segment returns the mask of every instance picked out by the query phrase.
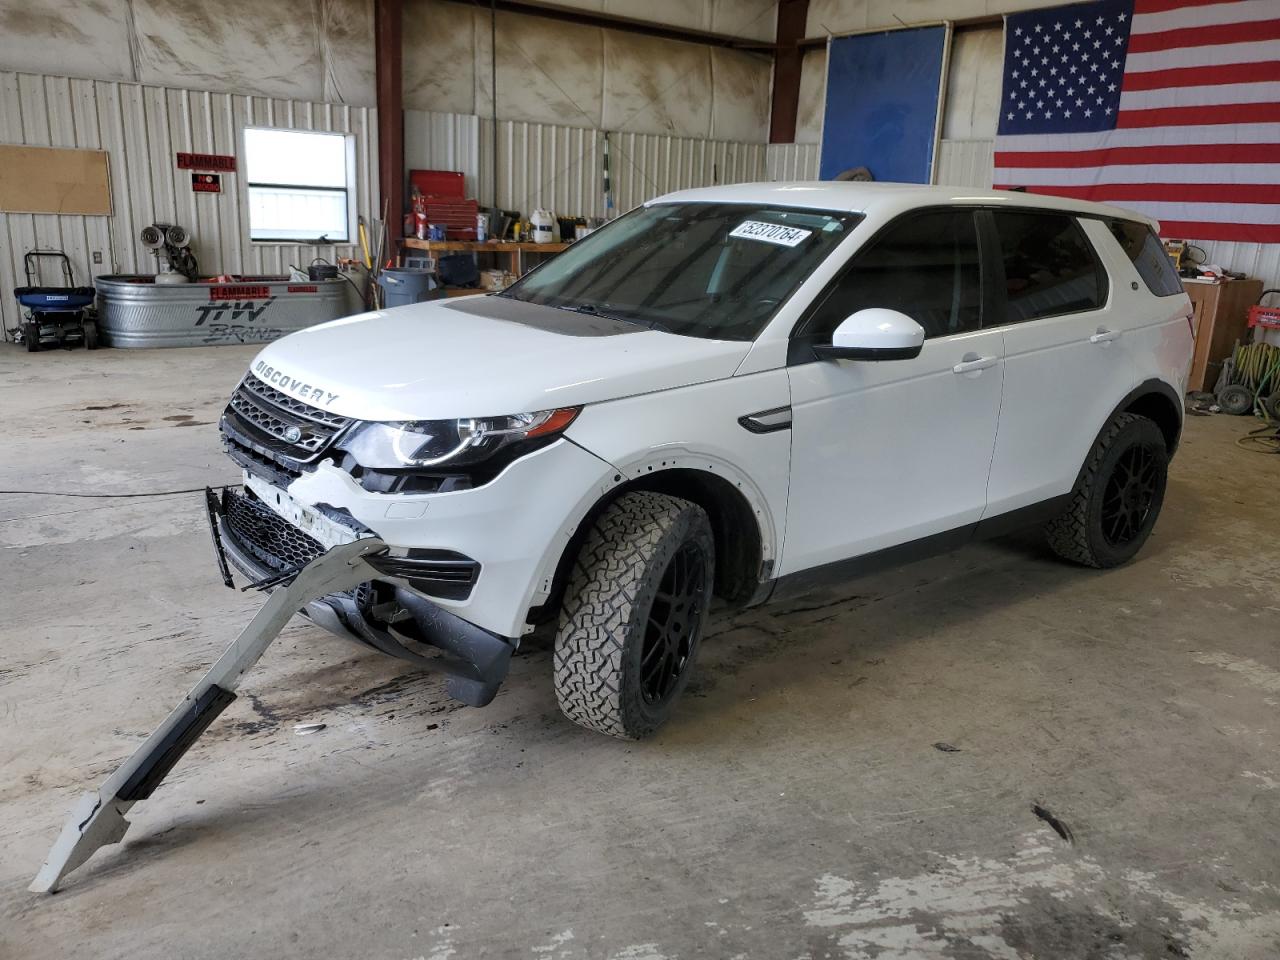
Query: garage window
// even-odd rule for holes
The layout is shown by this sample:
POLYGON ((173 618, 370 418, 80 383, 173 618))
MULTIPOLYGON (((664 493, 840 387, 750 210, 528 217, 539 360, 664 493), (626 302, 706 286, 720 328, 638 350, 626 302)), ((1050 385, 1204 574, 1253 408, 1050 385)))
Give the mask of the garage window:
POLYGON ((248 190, 250 239, 254 241, 313 241, 323 238, 326 242, 341 243, 350 242, 350 171, 348 137, 343 134, 247 127, 245 131, 246 178, 248 190))

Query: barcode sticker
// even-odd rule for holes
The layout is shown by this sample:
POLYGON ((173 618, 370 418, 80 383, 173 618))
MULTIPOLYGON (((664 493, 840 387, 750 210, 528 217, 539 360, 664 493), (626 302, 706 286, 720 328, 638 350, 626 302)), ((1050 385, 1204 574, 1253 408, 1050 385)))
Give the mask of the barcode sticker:
POLYGON ((811 235, 812 231, 773 223, 747 220, 740 224, 730 232, 729 236, 737 238, 751 239, 791 247, 795 247, 811 235))

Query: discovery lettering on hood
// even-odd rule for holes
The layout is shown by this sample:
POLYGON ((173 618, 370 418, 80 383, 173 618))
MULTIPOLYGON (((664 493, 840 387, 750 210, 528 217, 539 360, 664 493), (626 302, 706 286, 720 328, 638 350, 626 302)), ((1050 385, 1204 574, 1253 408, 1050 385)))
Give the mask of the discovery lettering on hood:
POLYGON ((318 386, 314 386, 291 376, 285 371, 277 369, 260 360, 253 367, 254 374, 260 379, 296 395, 301 399, 331 405, 340 395, 318 386))

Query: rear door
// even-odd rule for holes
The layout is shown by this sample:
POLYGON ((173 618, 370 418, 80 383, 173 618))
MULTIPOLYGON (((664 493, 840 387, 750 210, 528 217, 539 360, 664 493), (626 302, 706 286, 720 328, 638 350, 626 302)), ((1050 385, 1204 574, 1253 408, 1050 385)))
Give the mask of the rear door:
POLYGON ((792 398, 792 454, 786 537, 778 572, 787 574, 964 528, 981 518, 1000 402, 1003 370, 1001 331, 981 329, 983 297, 975 210, 947 208, 906 215, 887 226, 858 252, 793 340, 789 375, 792 398), (810 344, 829 341, 836 326, 857 310, 875 307, 894 309, 911 316, 925 328, 926 340, 917 358, 876 362, 813 359, 810 344))
MULTIPOLYGON (((1081 222, 1066 213, 999 209, 983 215, 987 250, 995 268, 997 321, 1004 335, 1005 367, 1004 394, 988 486, 988 517, 1068 493, 1104 421, 1131 386, 1133 369, 1126 319, 1108 308, 1109 284, 1107 272, 1081 222)), ((1106 231, 1101 222, 1088 222, 1088 227, 1106 231)))

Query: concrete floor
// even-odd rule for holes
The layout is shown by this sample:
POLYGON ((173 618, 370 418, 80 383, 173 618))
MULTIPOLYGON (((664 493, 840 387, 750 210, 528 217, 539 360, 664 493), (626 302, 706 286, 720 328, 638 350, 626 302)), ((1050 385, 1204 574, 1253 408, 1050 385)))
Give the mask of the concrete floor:
MULTIPOLYGON (((692 691, 672 725, 653 741, 629 745, 580 730, 558 716, 545 647, 520 655, 498 700, 480 711, 447 700, 441 682, 297 622, 247 678, 239 698, 154 796, 137 808, 127 842, 100 852, 52 898, 25 891, 78 793, 99 783, 159 721, 249 617, 259 598, 224 589, 216 578, 199 495, 100 500, 0 493, 0 643, 0 958, 268 957, 462 960, 475 957, 579 958, 1144 957, 1275 957, 1280 951, 1280 500, 1280 459, 1237 449, 1246 419, 1191 418, 1156 534, 1133 565, 1103 574, 1058 564, 1030 537, 999 541, 860 581, 844 591, 714 622, 692 691), (1070 828, 1068 842, 1031 810, 1037 803, 1070 828), (294 734, 302 721, 328 724, 318 735, 294 734)), ((233 481, 213 424, 251 349, 27 354, 0 348, 0 489, 138 493, 233 481)))

